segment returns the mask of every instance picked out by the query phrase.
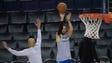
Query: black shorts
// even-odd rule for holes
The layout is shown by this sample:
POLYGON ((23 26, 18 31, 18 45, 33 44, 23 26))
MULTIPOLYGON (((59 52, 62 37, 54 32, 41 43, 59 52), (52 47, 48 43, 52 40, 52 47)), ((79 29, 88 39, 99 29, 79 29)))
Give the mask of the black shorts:
POLYGON ((79 47, 79 55, 81 62, 82 63, 94 63, 94 60, 96 56, 95 44, 93 39, 85 37, 84 37, 82 41, 80 42, 79 47))

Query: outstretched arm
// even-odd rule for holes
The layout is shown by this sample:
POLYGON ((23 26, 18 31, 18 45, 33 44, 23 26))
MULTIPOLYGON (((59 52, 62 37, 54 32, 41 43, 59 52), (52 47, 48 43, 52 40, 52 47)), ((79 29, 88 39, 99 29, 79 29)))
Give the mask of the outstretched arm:
POLYGON ((21 51, 17 51, 10 48, 8 48, 8 51, 17 56, 28 56, 30 51, 26 50, 25 49, 21 51))
POLYGON ((40 30, 41 24, 41 20, 38 18, 36 21, 35 26, 36 24, 37 30, 37 37, 36 44, 42 45, 41 44, 42 39, 41 36, 41 28, 40 30))
POLYGON ((8 47, 8 44, 4 41, 3 40, 3 45, 5 49, 6 49, 13 54, 17 56, 28 56, 29 55, 29 51, 27 50, 17 51, 12 49, 8 47))
POLYGON ((61 29, 62 27, 65 23, 64 18, 65 14, 61 13, 59 14, 61 19, 60 18, 61 23, 59 25, 58 33, 57 31, 55 37, 56 35, 56 42, 59 42, 60 40, 60 35, 62 30, 61 29))
POLYGON ((68 33, 68 34, 70 38, 73 32, 73 26, 70 19, 71 17, 71 13, 69 13, 66 18, 66 19, 68 23, 69 28, 68 33))

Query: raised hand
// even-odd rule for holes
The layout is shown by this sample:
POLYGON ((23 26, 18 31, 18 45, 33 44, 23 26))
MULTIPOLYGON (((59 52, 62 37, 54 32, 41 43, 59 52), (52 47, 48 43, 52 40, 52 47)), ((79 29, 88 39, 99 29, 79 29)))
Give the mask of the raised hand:
POLYGON ((38 19, 36 19, 36 23, 35 24, 38 29, 40 29, 41 25, 41 21, 38 17, 38 19))
POLYGON ((2 42, 5 49, 8 49, 9 48, 7 43, 8 42, 4 41, 2 42))
POLYGON ((70 13, 66 16, 66 20, 69 21, 70 21, 71 15, 71 13, 70 13))
POLYGON ((61 22, 62 21, 64 21, 64 18, 65 14, 64 13, 60 13, 61 22))

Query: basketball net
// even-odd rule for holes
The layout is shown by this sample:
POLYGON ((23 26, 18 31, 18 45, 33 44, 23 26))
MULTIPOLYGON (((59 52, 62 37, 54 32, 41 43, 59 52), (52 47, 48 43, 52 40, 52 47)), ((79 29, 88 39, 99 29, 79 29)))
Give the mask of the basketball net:
POLYGON ((84 18, 81 17, 80 18, 84 24, 86 28, 86 30, 84 36, 90 38, 95 39, 99 39, 99 31, 102 21, 102 19, 93 18, 95 19, 88 17, 90 18, 86 18, 82 17, 84 18))
POLYGON ((109 24, 111 22, 112 18, 112 12, 107 13, 109 14, 101 14, 97 13, 85 14, 81 14, 79 17, 84 24, 86 29, 84 36, 92 39, 100 39, 99 34, 99 30, 103 19, 104 21, 104 22, 109 24))
POLYGON ((84 24, 86 29, 84 36, 92 39, 100 39, 99 34, 99 30, 103 19, 101 18, 95 18, 95 15, 93 19, 93 15, 80 15, 79 17, 84 24))

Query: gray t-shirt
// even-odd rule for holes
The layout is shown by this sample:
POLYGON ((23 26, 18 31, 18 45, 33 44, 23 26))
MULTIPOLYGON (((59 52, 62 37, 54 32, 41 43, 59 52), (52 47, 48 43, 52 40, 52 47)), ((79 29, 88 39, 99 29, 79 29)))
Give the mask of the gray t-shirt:
POLYGON ((58 49, 57 54, 57 61, 63 61, 69 59, 71 59, 70 48, 69 38, 68 34, 64 34, 63 36, 62 34, 59 42, 57 42, 57 51, 58 49))

